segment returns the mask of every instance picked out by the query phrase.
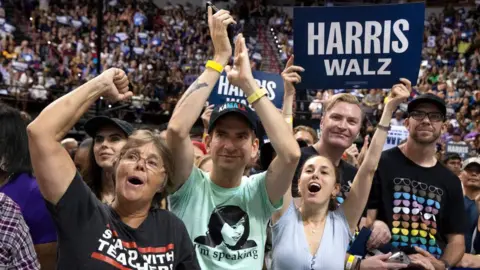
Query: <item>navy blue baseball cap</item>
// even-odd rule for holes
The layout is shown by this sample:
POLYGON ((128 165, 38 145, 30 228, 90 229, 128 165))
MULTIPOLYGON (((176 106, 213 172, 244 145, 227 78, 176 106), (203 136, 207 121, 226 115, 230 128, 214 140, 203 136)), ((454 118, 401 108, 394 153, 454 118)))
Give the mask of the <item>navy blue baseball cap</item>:
POLYGON ((121 130, 127 137, 131 135, 132 134, 134 130, 133 126, 129 123, 125 121, 116 118, 112 118, 105 116, 97 116, 90 119, 85 123, 84 128, 87 134, 91 137, 95 137, 98 131, 102 128, 106 126, 113 126, 121 130))
POLYGON ((221 105, 215 107, 211 115, 208 128, 208 134, 212 131, 214 127, 216 122, 222 117, 228 114, 232 114, 234 113, 242 116, 247 122, 253 131, 256 132, 257 128, 257 119, 256 115, 253 110, 251 110, 249 106, 240 103, 234 102, 228 102, 221 105))

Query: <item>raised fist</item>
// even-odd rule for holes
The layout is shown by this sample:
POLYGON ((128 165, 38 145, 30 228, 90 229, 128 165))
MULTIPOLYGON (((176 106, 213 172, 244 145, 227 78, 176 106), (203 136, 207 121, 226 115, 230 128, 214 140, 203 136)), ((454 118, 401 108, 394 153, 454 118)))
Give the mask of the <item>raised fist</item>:
POLYGON ((123 70, 116 68, 110 68, 102 73, 100 76, 101 81, 107 86, 105 91, 103 95, 106 99, 112 103, 125 100, 133 96, 133 93, 129 89, 128 84, 129 86, 129 81, 127 76, 123 70))

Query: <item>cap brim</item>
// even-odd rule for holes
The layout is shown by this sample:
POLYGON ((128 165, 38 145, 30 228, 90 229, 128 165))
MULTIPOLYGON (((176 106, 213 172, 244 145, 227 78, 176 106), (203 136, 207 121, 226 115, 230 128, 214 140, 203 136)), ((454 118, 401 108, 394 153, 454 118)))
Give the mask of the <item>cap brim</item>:
POLYGON ((480 163, 475 161, 471 161, 473 162, 469 162, 469 163, 464 165, 463 167, 462 165, 462 170, 464 170, 468 167, 474 165, 480 166, 480 163))
POLYGON ((256 128, 252 122, 250 120, 248 116, 238 111, 234 110, 226 110, 216 117, 213 121, 209 123, 208 133, 210 133, 213 129, 214 128, 217 121, 223 117, 230 114, 236 114, 242 116, 244 119, 248 124, 253 131, 256 132, 256 128))
POLYGON ((126 136, 129 136, 128 132, 125 130, 117 123, 112 119, 108 117, 102 116, 99 116, 92 118, 85 123, 84 128, 87 134, 91 137, 95 137, 98 132, 98 130, 104 127, 109 126, 113 126, 117 128, 123 132, 126 136))
POLYGON ((417 98, 419 99, 412 100, 408 105, 408 113, 412 112, 418 105, 426 103, 429 103, 434 105, 437 106, 443 115, 446 115, 446 105, 441 102, 434 99, 428 98, 417 98))

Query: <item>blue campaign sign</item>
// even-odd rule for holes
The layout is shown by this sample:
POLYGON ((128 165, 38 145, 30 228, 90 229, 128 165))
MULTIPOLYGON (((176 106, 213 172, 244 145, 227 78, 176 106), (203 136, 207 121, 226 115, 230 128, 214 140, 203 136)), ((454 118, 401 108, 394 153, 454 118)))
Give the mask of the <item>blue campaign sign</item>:
POLYGON ((389 88, 402 77, 409 79, 414 85, 417 81, 420 64, 424 25, 425 9, 424 3, 413 3, 411 4, 381 5, 346 7, 302 7, 294 8, 294 45, 295 65, 299 65, 305 68, 299 88, 327 89, 332 88, 389 88))
MULTIPOLYGON (((248 105, 245 95, 242 90, 235 86, 230 84, 228 80, 225 72, 222 73, 218 82, 214 87, 210 96, 207 103, 216 105, 225 103, 226 102, 238 102, 243 104, 248 105)), ((252 71, 253 76, 261 88, 266 89, 269 98, 272 102, 277 108, 281 108, 283 103, 284 90, 282 77, 278 74, 274 74, 257 71, 252 71)))

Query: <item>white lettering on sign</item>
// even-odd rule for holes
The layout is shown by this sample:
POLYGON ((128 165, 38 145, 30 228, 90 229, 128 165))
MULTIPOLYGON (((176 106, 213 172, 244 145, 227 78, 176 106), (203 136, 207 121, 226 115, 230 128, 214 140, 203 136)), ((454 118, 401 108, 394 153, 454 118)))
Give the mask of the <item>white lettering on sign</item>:
POLYGON ((409 31, 409 22, 404 19, 399 19, 394 22, 387 20, 382 22, 376 21, 366 21, 363 25, 359 22, 352 21, 343 23, 337 22, 332 22, 326 32, 324 22, 315 23, 313 22, 308 23, 308 40, 307 44, 308 48, 308 55, 331 55, 335 53, 339 55, 362 54, 384 54, 393 52, 398 54, 403 53, 409 48, 409 42, 404 33, 409 31), (345 32, 345 41, 343 43, 342 32, 345 32), (396 39, 392 38, 392 32, 396 39))
POLYGON ((325 59, 324 61, 326 73, 327 76, 335 76, 362 75, 390 75, 391 71, 387 69, 392 62, 392 58, 379 58, 377 61, 383 65, 377 70, 370 70, 370 59, 365 59, 361 60, 355 59, 335 59, 331 60, 325 59), (359 64, 359 61, 363 61, 362 65, 359 64))
MULTIPOLYGON (((237 97, 245 98, 245 95, 243 91, 237 87, 229 83, 227 76, 221 75, 218 84, 217 95, 227 96, 227 101, 234 101, 241 100, 237 97)), ((275 94, 275 90, 277 86, 276 82, 274 81, 261 80, 255 79, 259 86, 267 90, 267 93, 270 100, 274 100, 276 96, 275 94)))

